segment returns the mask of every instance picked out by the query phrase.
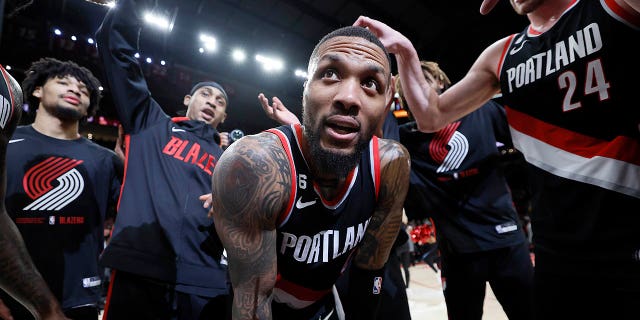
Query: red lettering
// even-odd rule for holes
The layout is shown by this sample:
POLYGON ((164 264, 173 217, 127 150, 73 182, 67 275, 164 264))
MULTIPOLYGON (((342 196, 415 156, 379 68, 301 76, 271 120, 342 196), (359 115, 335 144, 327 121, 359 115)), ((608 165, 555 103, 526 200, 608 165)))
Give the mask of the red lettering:
POLYGON ((214 156, 213 155, 209 155, 207 164, 205 168, 204 167, 204 171, 210 175, 212 174, 212 171, 215 167, 216 160, 214 156))
POLYGON ((163 149, 163 153, 164 153, 171 156, 172 155, 177 151, 179 147, 182 143, 182 140, 176 137, 172 136, 170 141, 167 143, 163 149))
POLYGON ((208 154, 206 153, 205 153, 198 159, 197 166, 204 170, 204 161, 208 159, 207 158, 208 154))
POLYGON ((188 162, 195 163, 197 158, 199 154, 200 149, 200 145, 198 143, 194 143, 188 152, 184 159, 184 162, 188 162))
POLYGON ((85 217, 79 216, 72 216, 70 217, 59 217, 59 224, 84 224, 85 221, 85 217))
POLYGON ((45 223, 45 219, 43 218, 16 218, 15 223, 18 224, 43 224, 45 223))
POLYGON ((174 159, 175 158, 179 160, 183 160, 184 158, 181 154, 184 150, 188 144, 189 142, 188 140, 184 140, 180 146, 179 148, 174 155, 174 159))

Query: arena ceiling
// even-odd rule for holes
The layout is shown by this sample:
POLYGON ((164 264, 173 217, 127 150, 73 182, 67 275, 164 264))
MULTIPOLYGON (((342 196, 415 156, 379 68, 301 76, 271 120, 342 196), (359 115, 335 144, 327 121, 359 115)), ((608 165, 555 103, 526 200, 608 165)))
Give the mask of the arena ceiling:
MULTIPOLYGON (((168 35, 153 30, 141 39, 142 56, 152 56, 155 62, 166 59, 169 77, 174 76, 174 69, 189 70, 192 80, 207 78, 220 82, 230 91, 231 103, 228 112, 228 119, 222 130, 240 128, 249 133, 255 133, 276 124, 264 116, 256 98, 259 92, 265 92, 269 96, 279 96, 294 111, 299 113, 303 81, 292 74, 295 68, 306 68, 308 57, 316 43, 322 36, 336 28, 352 24, 361 14, 383 21, 403 33, 412 40, 421 58, 438 61, 454 82, 460 79, 485 47, 499 38, 521 30, 526 24, 526 18, 515 15, 506 0, 501 2, 491 15, 483 16, 479 14, 480 0, 451 1, 417 0, 237 0, 157 0, 155 10, 175 19, 173 30, 168 35), (286 68, 279 74, 268 74, 259 69, 253 60, 255 52, 282 57, 286 68), (202 31, 217 36, 220 52, 209 56, 198 53, 198 36, 202 31), (247 63, 239 66, 231 62, 227 54, 231 47, 243 47, 248 53, 247 63)), ((80 0, 38 0, 32 1, 6 0, 1 42, 0 63, 14 66, 14 76, 20 80, 20 74, 30 62, 42 56, 54 56, 64 59, 73 59, 91 69, 102 79, 97 61, 74 50, 67 52, 51 32, 56 27, 64 31, 65 37, 73 34, 82 40, 92 36, 108 8, 80 0), (7 16, 15 7, 28 2, 32 3, 11 17, 7 16)), ((149 82, 153 94, 170 114, 179 112, 185 85, 161 78, 149 82)), ((113 116, 108 96, 102 105, 103 113, 113 116)), ((148 77, 155 77, 156 73, 148 69, 148 77)))

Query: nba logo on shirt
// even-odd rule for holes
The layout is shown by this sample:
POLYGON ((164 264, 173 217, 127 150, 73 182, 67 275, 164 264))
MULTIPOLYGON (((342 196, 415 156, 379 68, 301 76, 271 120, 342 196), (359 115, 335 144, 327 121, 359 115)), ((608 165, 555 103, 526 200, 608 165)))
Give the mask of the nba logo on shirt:
POLYGON ((376 277, 374 278, 373 287, 373 294, 375 295, 380 294, 381 290, 382 282, 382 277, 376 277))
POLYGON ((51 225, 55 225, 55 216, 49 216, 49 224, 51 225))

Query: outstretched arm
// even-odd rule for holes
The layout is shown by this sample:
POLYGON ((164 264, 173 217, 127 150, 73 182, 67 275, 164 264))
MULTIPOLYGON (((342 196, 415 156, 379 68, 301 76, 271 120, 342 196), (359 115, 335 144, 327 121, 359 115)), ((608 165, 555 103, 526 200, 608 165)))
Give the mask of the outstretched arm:
MULTIPOLYGON (((350 312, 347 319, 376 319, 376 315, 380 294, 374 294, 375 278, 382 276, 382 272, 402 222, 402 208, 409 184, 410 159, 408 151, 398 142, 391 140, 379 139, 380 163, 381 167, 380 188, 377 206, 368 227, 361 246, 354 257, 352 269, 349 278, 349 294, 347 298, 348 303, 359 307, 349 308, 350 312)), ((386 280, 382 277, 382 286, 386 280)))
POLYGON ((154 1, 146 0, 119 0, 116 6, 109 10, 96 34, 98 51, 102 64, 102 70, 105 77, 120 121, 126 134, 133 134, 148 125, 155 124, 157 120, 168 117, 152 98, 141 68, 135 54, 138 50, 138 38, 142 29, 143 22, 142 17, 142 10, 146 8, 152 9, 154 1))
POLYGON ((276 219, 284 211, 291 192, 292 180, 288 158, 276 136, 266 132, 258 135, 248 136, 232 144, 223 154, 216 166, 212 180, 213 205, 211 211, 216 229, 227 252, 230 276, 234 291, 232 311, 233 319, 271 319, 271 296, 276 280, 277 269, 276 246, 276 219))
POLYGON ((465 78, 439 96, 429 85, 422 72, 419 59, 416 51, 411 42, 404 35, 381 22, 361 15, 353 25, 366 27, 376 34, 389 52, 395 55, 398 66, 398 73, 401 80, 404 96, 420 130, 426 132, 431 132, 439 130, 446 125, 467 114, 481 106, 499 91, 499 84, 496 72, 501 49, 507 39, 501 40, 485 50, 468 73, 465 78))
POLYGON ((258 97, 263 109, 269 118, 270 118, 282 125, 298 124, 301 122, 296 115, 286 108, 279 98, 273 96, 273 104, 270 105, 268 99, 263 93, 260 93, 258 97))

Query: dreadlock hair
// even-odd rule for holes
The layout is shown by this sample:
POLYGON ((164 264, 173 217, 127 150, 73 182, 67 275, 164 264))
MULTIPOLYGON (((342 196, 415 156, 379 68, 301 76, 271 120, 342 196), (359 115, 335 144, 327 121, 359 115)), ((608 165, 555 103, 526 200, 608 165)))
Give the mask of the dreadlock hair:
POLYGON ((34 96, 33 93, 37 87, 43 86, 49 79, 60 78, 71 76, 85 84, 90 96, 90 103, 87 110, 87 117, 94 116, 98 108, 101 97, 100 86, 100 82, 87 68, 80 66, 74 62, 70 61, 61 61, 54 58, 46 57, 34 62, 26 72, 26 76, 22 83, 24 99, 29 105, 30 112, 35 112, 39 105, 40 99, 34 96))
MULTIPOLYGON (((442 92, 446 91, 452 84, 450 80, 443 70, 439 67, 438 63, 431 61, 421 60, 420 62, 422 71, 426 79, 430 75, 435 79, 441 82, 443 86, 442 92)), ((402 107, 406 109, 407 103, 404 97, 400 79, 401 78, 397 77, 395 88, 400 97, 400 103, 402 107)))

